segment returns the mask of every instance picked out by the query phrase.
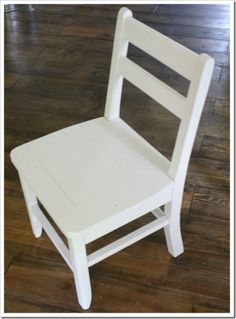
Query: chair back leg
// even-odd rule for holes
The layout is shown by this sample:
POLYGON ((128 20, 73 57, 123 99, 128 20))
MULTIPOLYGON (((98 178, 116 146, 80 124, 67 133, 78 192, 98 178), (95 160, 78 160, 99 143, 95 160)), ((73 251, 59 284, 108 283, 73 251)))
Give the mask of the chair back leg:
POLYGON ((181 201, 181 199, 176 198, 170 202, 165 205, 165 214, 169 219, 169 223, 164 229, 165 236, 169 253, 174 257, 178 256, 184 252, 184 248, 182 239, 180 223, 181 201))

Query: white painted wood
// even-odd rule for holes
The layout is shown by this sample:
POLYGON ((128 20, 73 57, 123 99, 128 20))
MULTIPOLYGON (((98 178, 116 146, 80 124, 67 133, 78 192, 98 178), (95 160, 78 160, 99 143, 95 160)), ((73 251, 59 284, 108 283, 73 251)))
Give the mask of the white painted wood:
POLYGON ((173 257, 176 257, 183 253, 184 251, 180 225, 180 212, 182 199, 182 190, 179 189, 177 194, 179 194, 180 197, 178 201, 173 201, 174 200, 176 195, 174 195, 172 201, 168 203, 165 205, 164 212, 161 208, 157 208, 151 212, 156 218, 160 218, 165 215, 169 222, 167 223, 169 224, 164 227, 164 231, 166 239, 168 250, 173 257), (177 220, 176 216, 177 215, 178 219, 177 220), (177 211, 179 214, 176 214, 177 211))
POLYGON ((170 221, 169 225, 165 229, 165 233, 169 252, 175 257, 183 252, 183 246, 180 228, 180 221, 181 205, 185 180, 189 161, 193 145, 200 119, 212 76, 214 65, 214 60, 206 54, 199 55, 199 69, 191 83, 187 99, 188 99, 188 108, 189 112, 186 113, 186 117, 181 121, 173 154, 168 174, 175 180, 173 192, 172 202, 165 206, 165 211, 170 221))
POLYGON ((199 56, 199 65, 198 72, 196 72, 196 76, 191 83, 187 99, 188 106, 187 109, 189 110, 180 125, 174 150, 172 157, 171 164, 169 170, 169 175, 175 179, 177 174, 182 177, 186 175, 186 172, 194 141, 199 123, 204 104, 209 87, 213 71, 214 65, 214 59, 204 54, 199 56))
POLYGON ((27 208, 29 217, 30 220, 33 233, 36 238, 40 237, 42 233, 42 226, 36 216, 35 216, 33 208, 38 205, 37 199, 34 192, 32 190, 28 184, 20 174, 19 175, 23 192, 27 208))
POLYGON ((183 240, 182 239, 180 224, 180 217, 181 207, 182 197, 183 191, 180 189, 176 199, 174 197, 171 202, 167 203, 165 206, 165 214, 168 218, 169 219, 169 223, 164 229, 165 236, 169 253, 174 257, 178 256, 184 252, 183 240))
POLYGON ((138 241, 154 232, 159 230, 164 227, 168 225, 169 221, 167 217, 163 216, 158 219, 145 225, 138 229, 123 237, 104 247, 89 255, 88 258, 88 265, 91 266, 106 258, 123 249, 138 241))
POLYGON ((133 18, 129 18, 125 20, 125 40, 130 42, 147 53, 172 69, 186 78, 190 80, 195 77, 195 73, 196 73, 198 69, 199 59, 199 55, 180 44, 166 36, 155 30, 151 28, 139 21, 133 18))
POLYGON ((29 183, 31 188, 35 195, 40 201, 62 232, 66 235, 68 227, 72 225, 71 220, 76 221, 77 223, 74 228, 77 230, 81 230, 86 226, 85 222, 83 218, 75 208, 68 198, 64 194, 60 187, 53 179, 46 168, 41 165, 41 164, 35 157, 28 147, 28 143, 14 149, 11 153, 11 157, 12 161, 18 170, 21 176, 29 183))
POLYGON ((69 250, 53 227, 49 222, 45 215, 44 215, 42 211, 38 206, 39 205, 36 205, 32 207, 32 210, 34 214, 40 222, 43 228, 52 242, 59 252, 65 261, 72 271, 73 271, 73 269, 70 255, 69 250))
POLYGON ((164 226, 168 250, 175 257, 184 251, 180 225, 180 214, 185 178, 193 144, 212 75, 214 64, 214 60, 205 54, 199 55, 186 48, 133 18, 130 10, 122 8, 119 13, 116 28, 104 118, 99 118, 69 127, 18 147, 11 152, 11 159, 18 170, 34 234, 39 237, 43 227, 74 273, 77 294, 79 302, 84 309, 89 308, 91 301, 91 290, 88 267, 164 226), (119 118, 123 77, 160 103, 181 120, 171 161, 169 161, 155 149, 127 124, 119 118), (129 41, 191 81, 187 97, 183 96, 131 61, 126 57, 129 41), (158 219, 151 223, 92 254, 87 257, 85 245, 90 242, 151 211, 158 219), (66 247, 38 207, 36 198, 38 198, 57 225, 69 240, 69 255, 66 247), (159 207, 165 206, 164 213, 159 207))
POLYGON ((164 211, 159 207, 155 209, 152 211, 152 214, 157 218, 159 218, 165 215, 164 211))
POLYGON ((86 249, 84 241, 82 237, 78 237, 76 238, 69 238, 68 243, 69 241, 69 245, 72 263, 74 271, 74 276, 78 300, 80 304, 83 309, 88 309, 90 306, 92 298, 91 286, 90 281, 86 249))
POLYGON ((119 68, 120 72, 126 79, 148 95, 156 101, 158 102, 179 118, 182 119, 186 112, 186 105, 187 100, 185 97, 145 70, 127 58, 123 57, 120 57, 119 62, 119 68))
POLYGON ((158 152, 125 123, 120 119, 108 121, 103 118, 94 120, 83 123, 49 135, 29 143, 15 150, 11 155, 13 162, 24 177, 30 180, 32 188, 57 225, 68 238, 83 233, 87 243, 135 219, 171 199, 173 182, 167 175, 169 162, 158 152))
POLYGON ((118 15, 115 33, 113 48, 111 65, 107 95, 105 109, 105 118, 110 120, 119 117, 120 107, 121 94, 123 82, 123 77, 119 74, 118 69, 118 57, 127 55, 128 45, 128 41, 126 41, 124 37, 126 32, 125 27, 125 22, 128 18, 132 17, 132 12, 125 8, 121 8, 118 15))
POLYGON ((111 231, 116 229, 144 215, 150 211, 154 210, 156 206, 161 206, 168 201, 165 193, 160 191, 159 196, 156 195, 139 204, 120 213, 115 216, 100 222, 100 223, 95 225, 88 230, 85 234, 85 242, 88 243, 106 234, 111 231))

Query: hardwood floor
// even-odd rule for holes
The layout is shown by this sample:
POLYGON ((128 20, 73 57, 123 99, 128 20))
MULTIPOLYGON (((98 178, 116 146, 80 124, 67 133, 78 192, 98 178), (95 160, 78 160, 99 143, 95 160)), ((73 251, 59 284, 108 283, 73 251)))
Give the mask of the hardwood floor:
MULTIPOLYGON (((10 161, 9 152, 16 146, 65 127, 103 115, 116 17, 120 5, 7 5, 5 11, 5 312, 83 312, 77 302, 72 273, 44 233, 41 238, 35 239, 32 234, 17 173, 10 161)), ((168 254, 162 230, 90 268, 93 293, 92 307, 86 312, 229 312, 229 24, 229 6, 225 5, 126 5, 134 11, 134 16, 159 31, 199 53, 205 52, 215 58, 216 63, 212 82, 201 120, 190 163, 185 188, 181 221, 185 253, 174 259, 168 254)), ((163 154, 170 158, 178 125, 178 120, 126 81, 122 101, 122 117, 154 146, 160 149, 163 154)), ((185 95, 189 82, 134 47, 129 46, 129 57, 185 95)), ((91 251, 141 225, 152 218, 148 215, 88 245, 91 251)))

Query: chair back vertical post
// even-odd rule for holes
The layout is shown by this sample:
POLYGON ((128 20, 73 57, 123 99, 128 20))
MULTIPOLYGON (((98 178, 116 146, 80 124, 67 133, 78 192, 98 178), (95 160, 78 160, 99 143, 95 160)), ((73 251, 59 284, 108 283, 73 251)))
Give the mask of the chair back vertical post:
POLYGON ((128 41, 126 40, 124 35, 125 31, 125 20, 130 17, 132 17, 132 12, 123 7, 119 12, 116 25, 114 41, 113 48, 111 64, 107 94, 104 117, 109 120, 119 117, 120 111, 120 105, 122 89, 123 81, 123 77, 119 71, 119 57, 127 55, 128 47, 128 41))
POLYGON ((202 112, 209 87, 214 67, 214 59, 205 54, 201 54, 199 57, 199 66, 198 71, 192 79, 187 97, 186 112, 180 123, 175 145, 171 161, 170 167, 168 172, 171 178, 179 182, 184 182, 187 171, 189 161, 195 138, 199 124, 202 112))

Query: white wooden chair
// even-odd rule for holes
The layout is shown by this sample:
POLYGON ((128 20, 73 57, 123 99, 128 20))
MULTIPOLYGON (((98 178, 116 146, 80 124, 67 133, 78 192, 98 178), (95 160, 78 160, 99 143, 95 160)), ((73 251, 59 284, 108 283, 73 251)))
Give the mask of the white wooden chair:
POLYGON ((34 235, 39 237, 44 229, 73 272, 78 299, 82 308, 89 308, 91 301, 91 289, 89 273, 89 267, 163 227, 169 252, 175 257, 183 252, 183 246, 180 227, 180 213, 184 184, 191 151, 214 67, 214 60, 206 54, 199 55, 186 48, 133 18, 130 10, 123 8, 119 11, 116 29, 107 97, 104 117, 99 118, 66 128, 18 147, 11 152, 11 158, 19 174, 34 235), (164 157, 119 117, 123 77, 132 83, 177 116, 181 120, 171 162, 164 157), (191 81, 186 98, 143 69, 126 57, 129 42, 133 44, 186 78, 191 81), (156 220, 87 256, 85 245, 149 212, 156 216, 156 220), (41 202, 55 223, 68 239, 69 250, 38 206, 37 199, 41 202), (164 211, 158 208, 164 204, 164 211))

